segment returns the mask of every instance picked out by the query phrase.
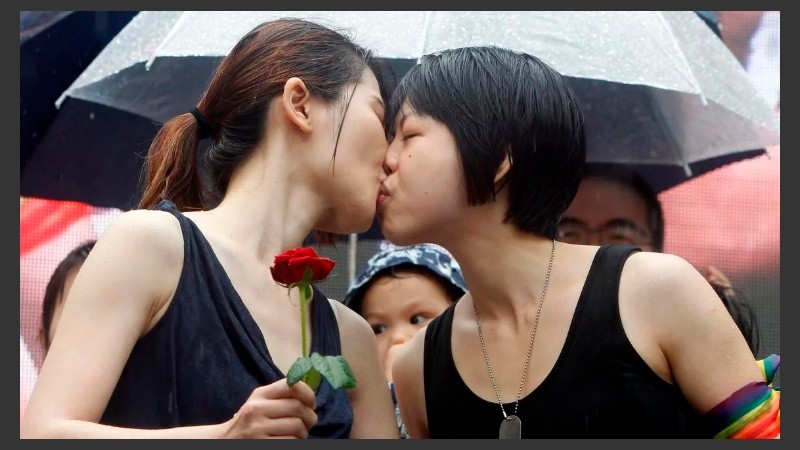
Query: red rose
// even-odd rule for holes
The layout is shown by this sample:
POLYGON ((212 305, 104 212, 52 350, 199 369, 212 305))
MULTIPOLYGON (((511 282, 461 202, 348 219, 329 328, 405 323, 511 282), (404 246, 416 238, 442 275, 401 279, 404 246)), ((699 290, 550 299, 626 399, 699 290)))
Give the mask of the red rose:
POLYGON ((314 249, 309 247, 291 249, 275 256, 273 265, 269 268, 273 277, 277 282, 290 290, 296 286, 299 291, 301 350, 302 356, 293 363, 287 374, 287 384, 292 385, 302 380, 310 387, 316 391, 322 378, 326 378, 334 389, 355 387, 355 380, 347 360, 342 356, 323 356, 316 352, 309 355, 309 348, 306 335, 308 307, 313 295, 311 283, 325 279, 333 268, 336 263, 328 258, 318 256, 314 249))
POLYGON ((306 268, 310 269, 312 273, 311 282, 321 281, 325 279, 333 268, 335 264, 335 262, 327 258, 319 256, 313 248, 309 247, 291 249, 275 256, 273 265, 270 269, 273 277, 279 284, 286 286, 302 281, 306 268))

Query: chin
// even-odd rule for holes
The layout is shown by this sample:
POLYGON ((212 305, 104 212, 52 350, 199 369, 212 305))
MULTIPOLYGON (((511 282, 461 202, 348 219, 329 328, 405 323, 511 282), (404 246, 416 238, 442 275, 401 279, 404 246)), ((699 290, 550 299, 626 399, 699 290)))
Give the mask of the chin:
POLYGON ((421 242, 412 238, 408 233, 404 233, 396 229, 393 229, 390 224, 387 224, 382 221, 380 223, 381 231, 386 240, 390 241, 391 243, 399 246, 403 246, 412 245, 421 242))
POLYGON ((347 231, 340 232, 340 234, 361 233, 368 231, 372 225, 374 217, 374 215, 370 215, 359 219, 358 221, 348 223, 346 227, 347 231))

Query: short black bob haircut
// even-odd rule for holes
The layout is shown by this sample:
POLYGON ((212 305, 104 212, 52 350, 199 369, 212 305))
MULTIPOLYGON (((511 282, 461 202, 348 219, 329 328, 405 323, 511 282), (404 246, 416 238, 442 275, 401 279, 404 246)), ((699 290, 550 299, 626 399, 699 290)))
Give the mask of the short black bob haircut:
POLYGON ((386 121, 388 139, 394 139, 397 116, 406 101, 416 114, 436 120, 445 125, 455 138, 470 205, 483 204, 494 201, 498 192, 506 188, 510 204, 504 218, 521 230, 556 239, 559 219, 572 201, 578 189, 586 158, 586 141, 583 115, 577 98, 562 75, 535 56, 493 46, 478 46, 452 49, 425 56, 405 74, 393 93, 388 109, 386 121), (507 155, 512 163, 509 172, 495 185, 494 176, 507 155))

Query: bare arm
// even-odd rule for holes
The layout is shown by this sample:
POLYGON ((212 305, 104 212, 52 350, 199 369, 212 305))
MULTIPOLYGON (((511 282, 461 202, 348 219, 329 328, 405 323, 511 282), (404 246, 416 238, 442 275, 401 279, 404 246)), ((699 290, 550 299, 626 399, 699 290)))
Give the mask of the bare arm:
POLYGON ((20 429, 20 438, 120 438, 307 437, 309 429, 316 424, 314 392, 303 382, 289 387, 284 379, 266 386, 256 388, 234 417, 222 424, 150 430, 116 427, 98 424, 135 343, 156 324, 171 300, 183 266, 183 240, 178 222, 169 213, 154 211, 130 211, 115 219, 95 246, 78 274, 66 301, 56 334, 40 373, 20 429))
POLYGON ((716 293, 701 273, 682 258, 669 254, 642 253, 631 256, 624 269, 620 289, 621 313, 626 330, 630 329, 648 329, 647 333, 634 331, 633 336, 646 336, 632 341, 646 360, 655 361, 662 357, 666 367, 661 372, 662 377, 677 384, 691 404, 701 413, 706 412, 748 383, 763 381, 760 371, 744 337, 716 293))
POLYGON ((125 213, 111 223, 82 266, 68 295, 54 340, 45 360, 29 403, 21 428, 21 437, 155 437, 163 435, 155 431, 132 430, 104 426, 98 424, 129 355, 138 338, 145 334, 154 321, 156 313, 171 297, 182 267, 183 251, 179 225, 168 213, 136 210, 125 213))
POLYGON ((354 421, 349 438, 400 438, 387 381, 381 366, 374 334, 368 323, 359 315, 339 302, 330 301, 337 314, 341 338, 343 355, 347 360, 356 379, 356 387, 349 390, 354 416, 354 421))
POLYGON ((412 338, 401 347, 396 356, 392 369, 392 375, 395 388, 395 394, 403 420, 407 428, 408 433, 411 438, 428 439, 429 435, 427 420, 423 379, 423 362, 424 338, 426 328, 422 328, 416 332, 412 338))

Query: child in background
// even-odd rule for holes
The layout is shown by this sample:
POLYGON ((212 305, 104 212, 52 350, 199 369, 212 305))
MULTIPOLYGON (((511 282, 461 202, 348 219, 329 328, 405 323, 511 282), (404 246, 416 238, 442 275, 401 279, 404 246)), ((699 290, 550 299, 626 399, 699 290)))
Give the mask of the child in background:
MULTIPOLYGON (((364 317, 372 327, 375 334, 384 371, 394 400, 393 385, 391 381, 391 370, 393 355, 410 337, 462 296, 467 291, 459 265, 449 253, 440 246, 432 244, 419 244, 407 247, 397 247, 390 244, 387 248, 371 257, 353 282, 344 298, 343 303, 364 317)), ((408 437, 395 401, 395 410, 402 438, 408 437)))
POLYGON ((42 319, 40 335, 46 353, 48 351, 53 339, 64 304, 66 298, 78 272, 97 241, 93 239, 80 244, 70 251, 55 269, 48 282, 42 304, 42 319))

